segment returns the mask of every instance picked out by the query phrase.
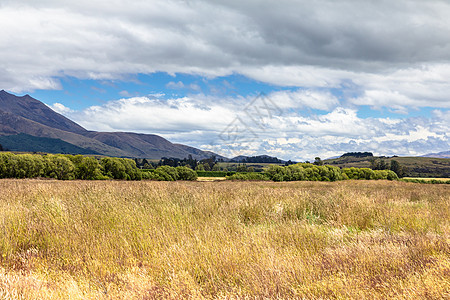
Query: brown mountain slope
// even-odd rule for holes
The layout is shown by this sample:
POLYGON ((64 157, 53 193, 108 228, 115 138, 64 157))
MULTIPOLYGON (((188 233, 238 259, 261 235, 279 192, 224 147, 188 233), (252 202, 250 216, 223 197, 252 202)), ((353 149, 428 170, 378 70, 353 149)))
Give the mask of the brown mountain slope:
POLYGON ((83 127, 63 116, 57 113, 41 102, 27 95, 20 97, 13 95, 1 90, 0 93, 0 109, 5 112, 13 114, 24 118, 53 128, 71 132, 79 133, 87 131, 83 127))
POLYGON ((126 132, 89 132, 82 135, 92 138, 105 144, 125 151, 135 157, 142 158, 167 157, 186 158, 191 154, 193 158, 202 159, 210 157, 210 153, 191 147, 172 143, 165 139, 157 135, 132 133, 126 132))
POLYGON ((22 97, 18 97, 2 90, 0 93, 0 135, 14 135, 22 133, 38 137, 44 137, 58 139, 86 149, 89 149, 108 156, 131 157, 157 159, 164 157, 185 158, 190 155, 194 158, 200 159, 208 158, 215 153, 207 152, 188 146, 173 143, 157 135, 120 132, 98 132, 88 131, 76 123, 57 113, 41 102, 27 95, 22 97))
POLYGON ((104 144, 98 141, 75 133, 53 128, 28 119, 5 112, 0 109, 0 135, 13 135, 23 133, 38 137, 44 137, 56 139, 59 139, 77 146, 110 156, 127 156, 126 152, 119 149, 104 144))

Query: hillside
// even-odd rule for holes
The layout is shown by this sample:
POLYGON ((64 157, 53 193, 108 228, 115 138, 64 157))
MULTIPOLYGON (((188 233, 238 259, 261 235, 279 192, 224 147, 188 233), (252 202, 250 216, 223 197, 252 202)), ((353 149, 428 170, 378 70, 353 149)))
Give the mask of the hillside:
MULTIPOLYGON (((146 158, 151 159, 159 159, 163 157, 185 158, 190 155, 196 159, 204 159, 216 154, 188 146, 173 143, 157 135, 119 132, 101 132, 89 131, 65 117, 57 113, 41 102, 27 95, 19 97, 1 90, 0 95, 0 136, 16 136, 22 134, 39 138, 49 138, 39 140, 39 149, 43 152, 55 152, 55 139, 72 145, 71 150, 78 149, 78 154, 101 154, 109 156, 146 158)), ((22 151, 35 151, 36 143, 29 144, 25 143, 21 147, 22 151)), ((18 137, 9 137, 8 142, 14 142, 18 137)))
POLYGON ((0 145, 5 149, 9 151, 16 151, 39 152, 53 153, 76 154, 99 154, 97 152, 79 147, 61 140, 60 139, 56 139, 41 137, 37 137, 21 133, 21 134, 6 136, 0 136, 0 145))
POLYGON ((20 97, 10 94, 2 90, 0 93, 0 110, 38 123, 53 128, 76 133, 82 133, 86 131, 83 127, 63 116, 57 113, 41 102, 27 95, 20 97))
POLYGON ((432 153, 424 155, 423 157, 441 158, 450 158, 450 151, 445 151, 437 153, 432 153))
POLYGON ((361 168, 365 167, 370 168, 370 159, 383 159, 386 163, 390 164, 392 160, 396 160, 403 166, 407 168, 407 176, 414 177, 426 177, 431 178, 435 177, 450 178, 450 159, 446 158, 415 157, 354 157, 349 156, 345 157, 323 160, 324 164, 327 164, 340 167, 356 167, 361 168))

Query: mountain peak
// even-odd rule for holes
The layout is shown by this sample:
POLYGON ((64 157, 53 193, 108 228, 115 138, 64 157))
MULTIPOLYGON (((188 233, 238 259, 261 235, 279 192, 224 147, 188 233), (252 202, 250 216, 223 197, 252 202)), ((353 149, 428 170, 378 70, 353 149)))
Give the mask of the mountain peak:
POLYGON ((54 128, 70 132, 79 133, 87 131, 84 128, 72 121, 49 108, 48 106, 38 100, 35 99, 28 94, 20 97, 1 90, 0 93, 0 110, 44 125, 54 128))
POLYGON ((183 145, 174 144, 158 135, 121 132, 100 132, 88 131, 76 123, 54 111, 50 107, 28 95, 19 97, 2 90, 0 94, 0 136, 8 136, 8 143, 22 146, 21 150, 52 152, 56 145, 81 153, 98 153, 109 156, 132 157, 158 159, 164 157, 185 158, 190 155, 194 158, 199 159, 208 158, 215 154, 210 152, 183 145), (28 136, 20 135, 22 133, 28 136))

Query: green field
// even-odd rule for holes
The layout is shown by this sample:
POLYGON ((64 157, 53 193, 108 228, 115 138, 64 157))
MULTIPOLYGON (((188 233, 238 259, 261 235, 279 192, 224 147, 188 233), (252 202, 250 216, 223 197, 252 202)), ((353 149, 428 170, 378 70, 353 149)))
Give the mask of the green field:
POLYGON ((3 179, 0 183, 0 299, 346 299, 448 299, 450 295, 450 187, 446 185, 431 185, 389 181, 290 182, 236 182, 72 181, 3 179))

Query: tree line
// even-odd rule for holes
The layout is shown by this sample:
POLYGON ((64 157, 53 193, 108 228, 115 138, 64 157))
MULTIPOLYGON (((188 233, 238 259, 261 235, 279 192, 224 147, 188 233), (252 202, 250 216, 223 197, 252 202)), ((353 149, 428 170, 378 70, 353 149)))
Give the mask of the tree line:
MULTIPOLYGON (((198 173, 188 166, 173 166, 163 165, 153 169, 140 170, 134 160, 125 158, 83 156, 83 155, 48 154, 43 155, 37 154, 16 154, 8 152, 0 152, 0 178, 50 178, 64 180, 70 180, 74 179, 87 180, 117 179, 122 180, 143 180, 141 179, 168 181, 183 180, 197 180, 198 173)), ((284 181, 332 181, 352 179, 358 179, 375 180, 380 179, 395 180, 399 178, 393 170, 373 170, 369 168, 343 168, 327 165, 319 165, 307 163, 299 163, 286 166, 273 165, 262 172, 238 172, 226 177, 232 180, 261 180, 284 181)))
POLYGON ((333 181, 354 179, 375 180, 397 180, 398 178, 397 174, 390 170, 373 170, 369 168, 345 168, 341 169, 338 167, 327 165, 316 165, 308 163, 299 163, 294 165, 284 166, 272 165, 264 173, 237 173, 227 177, 228 179, 235 180, 258 180, 287 181, 333 181))
POLYGON ((211 171, 220 171, 227 172, 229 171, 246 172, 262 171, 262 169, 256 169, 252 166, 248 166, 244 163, 238 163, 231 165, 227 167, 222 167, 218 164, 224 160, 220 158, 218 159, 214 156, 205 159, 199 160, 192 158, 191 154, 188 157, 183 159, 175 158, 170 158, 164 157, 157 161, 150 161, 146 159, 134 158, 136 164, 139 169, 148 170, 152 170, 162 166, 179 167, 188 167, 198 172, 211 171))
POLYGON ((161 180, 197 180, 197 173, 188 167, 177 167, 161 166, 151 172, 146 172, 137 168, 134 160, 125 158, 104 157, 100 158, 95 157, 78 155, 52 154, 41 155, 39 154, 16 154, 8 152, 2 152, 0 155, 0 178, 50 178, 62 180, 70 180, 74 179, 87 180, 117 179, 122 180, 140 180, 144 179, 161 180))
POLYGON ((369 160, 370 164, 370 168, 374 170, 390 170, 396 173, 398 177, 402 178, 403 177, 407 174, 407 168, 401 165, 397 160, 393 160, 389 163, 387 162, 383 159, 377 159, 373 158, 369 160))

